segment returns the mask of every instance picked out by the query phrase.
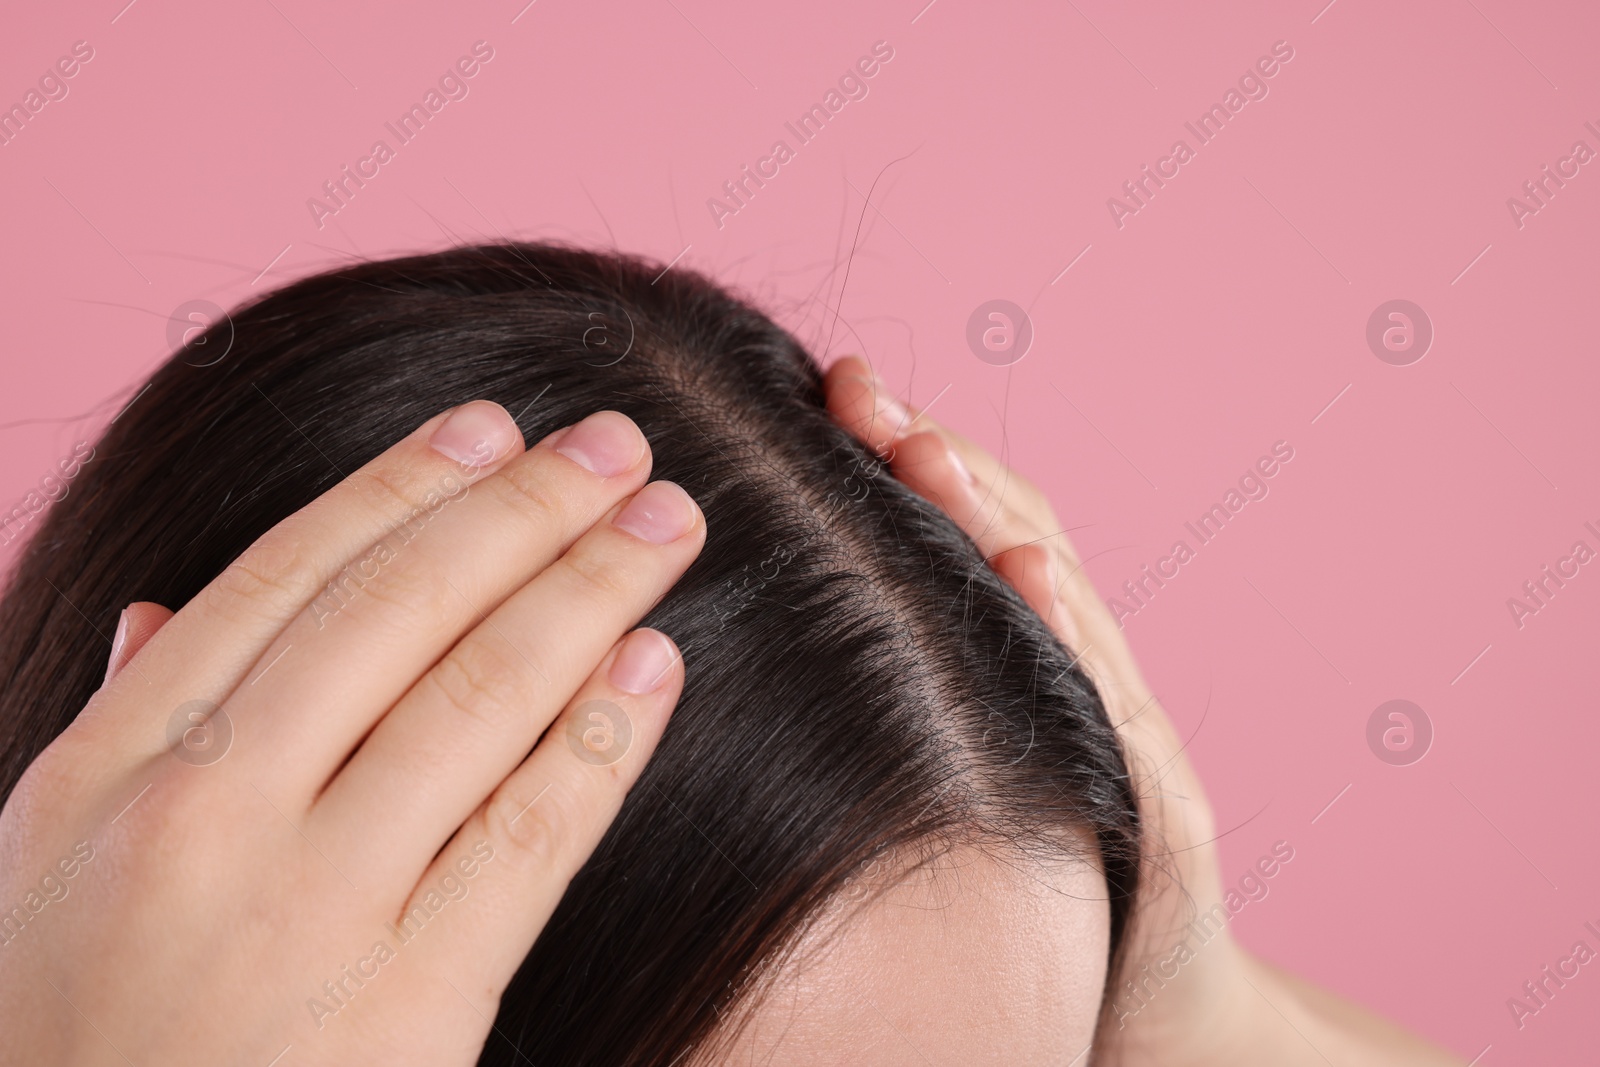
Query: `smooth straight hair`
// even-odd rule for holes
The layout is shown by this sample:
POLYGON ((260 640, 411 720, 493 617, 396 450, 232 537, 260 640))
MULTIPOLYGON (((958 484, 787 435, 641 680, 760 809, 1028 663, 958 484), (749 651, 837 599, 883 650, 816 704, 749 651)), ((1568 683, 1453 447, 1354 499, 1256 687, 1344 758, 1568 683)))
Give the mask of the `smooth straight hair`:
POLYGON ((1103 873, 1110 896, 1113 983, 1140 877, 1140 825, 1123 752, 1093 686, 1046 625, 988 566, 973 542, 945 515, 902 485, 825 410, 819 368, 800 343, 756 308, 696 274, 618 255, 511 242, 355 265, 302 280, 245 306, 168 360, 94 448, 96 453, 20 555, 0 610, 0 796, 98 688, 119 610, 138 599, 181 608, 261 535, 442 409, 483 397, 513 412, 529 444, 602 408, 627 413, 651 442, 655 477, 678 481, 703 507, 709 536, 701 557, 645 622, 676 639, 686 660, 687 685, 657 752, 507 990, 481 1063, 671 1065, 720 1036, 719 1023, 877 857, 931 858, 956 845, 977 845, 1016 859, 1082 857, 1103 873))

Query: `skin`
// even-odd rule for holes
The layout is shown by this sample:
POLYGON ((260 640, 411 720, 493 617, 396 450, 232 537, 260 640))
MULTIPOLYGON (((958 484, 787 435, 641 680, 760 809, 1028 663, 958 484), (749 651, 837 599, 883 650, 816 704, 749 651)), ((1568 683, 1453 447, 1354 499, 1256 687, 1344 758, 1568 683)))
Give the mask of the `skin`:
POLYGON ((732 1039, 717 1042, 696 1061, 699 1066, 760 1064, 764 1067, 926 1067, 930 1063, 1002 1067, 1068 1064, 1088 1048, 1093 1038, 1109 946, 1109 913, 1104 882, 1097 869, 1073 859, 1049 862, 966 845, 888 878, 874 876, 847 893, 808 932, 764 986, 746 999, 749 1008, 730 1026, 732 1039))

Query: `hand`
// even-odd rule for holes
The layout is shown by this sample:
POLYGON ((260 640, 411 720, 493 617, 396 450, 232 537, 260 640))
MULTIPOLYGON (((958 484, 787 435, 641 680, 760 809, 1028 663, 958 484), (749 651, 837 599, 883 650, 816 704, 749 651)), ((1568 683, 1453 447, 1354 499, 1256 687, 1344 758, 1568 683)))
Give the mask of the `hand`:
MULTIPOLYGON (((1147 837, 1145 877, 1123 976, 1130 978, 1172 955, 1194 918, 1222 900, 1212 811, 1176 731, 1141 675, 1121 630, 1092 586, 1062 526, 1042 493, 979 447, 923 415, 909 412, 885 391, 862 359, 847 356, 830 367, 825 379, 828 410, 876 453, 889 459, 892 472, 909 487, 945 510, 974 540, 992 566, 1047 621, 1093 679, 1127 753, 1147 837)), ((1180 1062, 1226 1014, 1222 977, 1239 966, 1237 948, 1225 926, 1151 996, 1129 997, 1119 980, 1110 992, 1117 1022, 1110 1036, 1121 1063, 1180 1062)))
POLYGON ((5 1064, 270 1063, 292 1046, 294 1063, 474 1064, 479 1058, 501 994, 652 752, 683 684, 683 662, 670 638, 633 627, 690 565, 705 541, 703 515, 680 487, 647 481, 652 460, 644 436, 625 416, 603 411, 525 451, 518 428, 500 406, 480 400, 435 418, 260 539, 175 616, 156 605, 133 605, 119 630, 106 684, 28 770, 0 814, 0 1001, 5 1064))
POLYGON ((888 462, 903 483, 942 508, 972 537, 993 568, 1011 584, 1077 656, 1093 681, 1124 746, 1146 834, 1145 871, 1125 963, 1108 993, 1112 1006, 1095 1062, 1127 1067, 1184 1067, 1227 1063, 1240 1067, 1344 1064, 1447 1067, 1462 1062, 1364 1010, 1266 964, 1239 947, 1226 923, 1213 814, 1181 740, 1137 668, 1121 629, 1093 588, 1053 510, 1038 489, 966 439, 894 401, 858 357, 844 357, 830 368, 825 379, 827 405, 838 421, 888 462))

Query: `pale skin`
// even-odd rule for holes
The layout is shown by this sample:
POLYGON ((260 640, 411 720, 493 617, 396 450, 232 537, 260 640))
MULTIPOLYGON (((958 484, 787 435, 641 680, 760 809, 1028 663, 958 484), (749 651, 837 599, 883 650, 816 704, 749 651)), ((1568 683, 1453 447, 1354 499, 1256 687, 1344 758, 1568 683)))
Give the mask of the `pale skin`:
POLYGON ((864 874, 856 891, 846 891, 725 1025, 726 1038, 711 1045, 690 1067, 760 1064, 764 1067, 927 1067, 932 1063, 964 1067, 1082 1067, 1093 1040, 1109 948, 1109 911, 1103 878, 1093 866, 1065 855, 1051 862, 963 845, 912 867, 889 861, 864 874))
MULTIPOLYGON (((100 691, 29 769, 0 814, 0 905, 9 908, 49 883, 60 888, 0 949, 0 1018, 7 1019, 4 1063, 266 1063, 289 1047, 296 1063, 474 1064, 484 1047, 501 994, 652 752, 683 685, 683 661, 666 635, 633 628, 694 560, 704 542, 704 517, 681 488, 650 480, 649 445, 625 416, 604 411, 527 449, 505 410, 481 400, 434 418, 306 509, 281 522, 187 606, 130 605, 100 691), (421 506, 432 517, 334 613, 316 605, 327 584, 421 506), (168 732, 176 710, 200 699, 222 708, 233 735, 221 758, 174 755, 168 732), (631 743, 619 754, 586 731, 594 700, 607 701, 631 725, 631 743), (433 509, 428 493, 453 476, 470 488, 433 509), (415 934, 396 936, 421 906, 415 934)), ((1053 1063, 1087 1051, 1099 1011, 1108 932, 1104 881, 1085 863, 1033 866, 959 848, 865 904, 825 916, 742 1015, 727 1062, 811 1063, 1053 1063)), ((1142 811, 1170 862, 1150 881, 1135 928, 1133 966, 1171 952, 1174 931, 1221 895, 1211 814, 1181 745, 1041 494, 977 447, 893 402, 862 360, 843 359, 827 373, 829 408, 917 491, 945 508, 1087 666, 1145 784, 1142 811)), ((1214 941, 1121 1030, 1102 1035, 1097 1064, 1454 1064, 1459 1062, 1352 1006, 1269 967, 1225 937, 1214 941)))

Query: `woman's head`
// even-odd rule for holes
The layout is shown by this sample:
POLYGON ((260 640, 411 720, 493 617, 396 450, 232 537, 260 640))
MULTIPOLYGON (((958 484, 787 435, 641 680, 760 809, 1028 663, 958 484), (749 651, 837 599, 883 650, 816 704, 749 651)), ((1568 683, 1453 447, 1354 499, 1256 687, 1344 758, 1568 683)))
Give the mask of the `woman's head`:
POLYGON ((106 633, 130 600, 181 606, 265 531, 442 408, 484 396, 511 410, 529 442, 605 407, 630 415, 651 442, 655 476, 679 482, 705 511, 708 541, 697 563, 645 621, 678 641, 688 682, 665 738, 606 837, 570 888, 506 995, 484 1063, 705 1063, 730 1052, 768 1062, 1041 1059, 1088 1039, 1107 972, 1125 933, 1138 873, 1138 823, 1120 749, 1091 685, 1039 618, 988 568, 970 540, 936 509, 902 486, 824 410, 818 370, 800 345, 764 316, 699 277, 616 257, 536 245, 498 245, 361 265, 302 281, 233 314, 227 354, 178 352, 97 446, 96 455, 23 555, 0 615, 0 788, 4 794, 98 686, 106 633))

